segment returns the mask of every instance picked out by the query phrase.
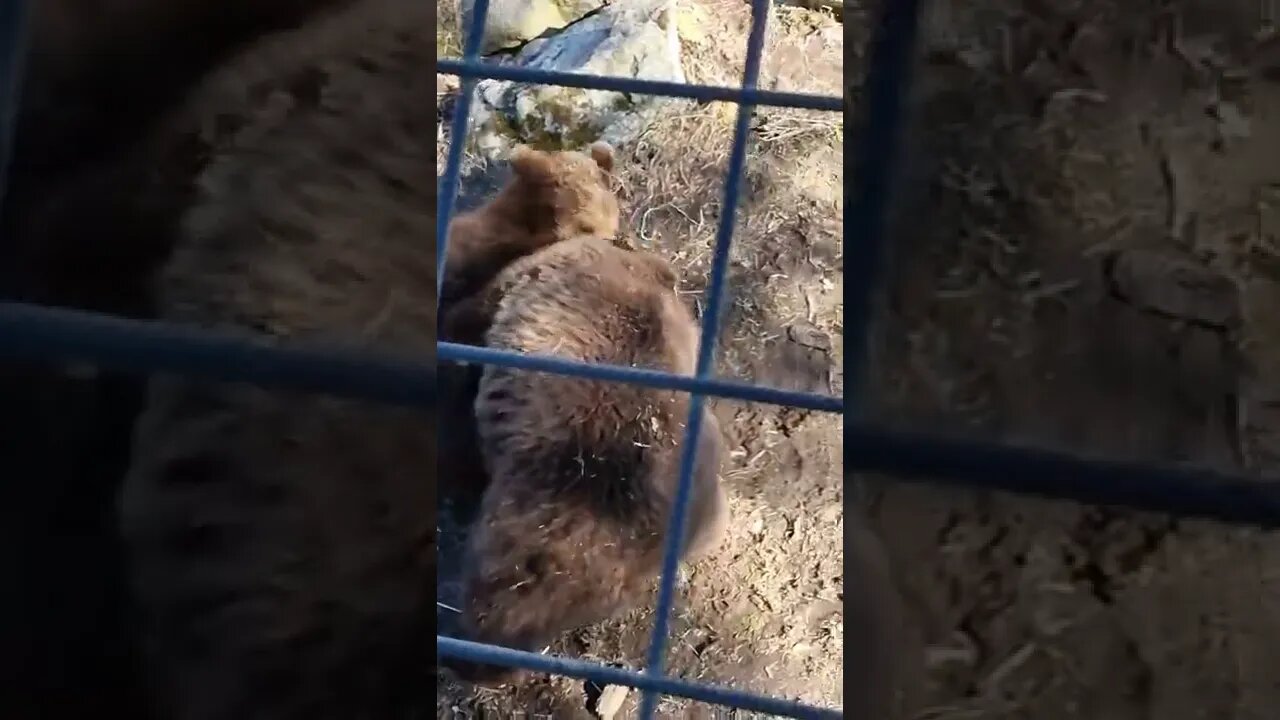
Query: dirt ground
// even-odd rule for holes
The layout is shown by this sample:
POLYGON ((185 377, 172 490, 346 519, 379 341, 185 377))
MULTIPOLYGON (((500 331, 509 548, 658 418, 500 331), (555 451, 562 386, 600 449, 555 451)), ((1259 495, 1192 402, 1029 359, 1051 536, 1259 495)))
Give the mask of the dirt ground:
MULTIPOLYGON (((1280 45, 1255 0, 1022 2, 930 3, 901 166, 892 258, 876 330, 869 400, 878 419, 914 427, 1065 448, 1108 457, 1195 462, 1277 476, 1280 453, 1280 45)), ((867 504, 891 557, 906 619, 896 717, 903 720, 1271 718, 1280 703, 1280 590, 1274 570, 1280 546, 1262 532, 973 491, 950 491, 871 478, 867 504)), ((831 706, 847 705, 842 688, 845 499, 839 416, 720 402, 733 453, 725 474, 735 520, 722 551, 685 571, 669 664, 683 677, 733 684, 831 706)), ((746 192, 735 242, 728 325, 721 339, 723 375, 792 388, 842 393, 842 128, 836 116, 761 108, 755 112, 746 192)), ((719 207, 734 108, 711 104, 677 106, 635 146, 622 149, 628 228, 636 241, 669 255, 683 271, 691 301, 703 289, 719 207)), ((766 87, 836 94, 846 78, 856 98, 868 32, 866 8, 850 2, 842 26, 818 12, 776 8, 764 61, 766 87), (843 43, 850 43, 854 67, 842 66, 843 43)), ((477 692, 441 679, 439 717, 590 717, 594 690, 576 681, 549 678, 502 691, 477 692)), ((736 0, 681 0, 686 70, 693 82, 737 83, 745 44, 746 4, 736 0)), ((645 609, 566 638, 549 651, 639 666, 654 617, 645 609)), ((746 717, 669 699, 662 717, 746 717)), ((447 524, 443 554, 464 532, 447 524)))
MULTIPOLYGON (((1112 457, 1191 462, 1277 476, 1280 456, 1280 165, 1280 44, 1255 1, 1221 2, 936 3, 913 100, 916 118, 904 160, 904 198, 894 238, 898 252, 882 317, 874 378, 881 418, 942 431, 970 433, 1112 457)), ((876 523, 890 549, 911 628, 899 717, 938 720, 967 718, 1238 719, 1273 717, 1280 704, 1280 600, 1273 573, 1280 547, 1269 535, 1199 523, 983 493, 884 484, 873 500, 876 523)))

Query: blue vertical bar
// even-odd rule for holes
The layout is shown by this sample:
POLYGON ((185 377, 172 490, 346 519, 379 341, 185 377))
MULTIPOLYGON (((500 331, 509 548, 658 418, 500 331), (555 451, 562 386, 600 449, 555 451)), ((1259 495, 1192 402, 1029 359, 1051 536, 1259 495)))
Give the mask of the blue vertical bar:
POLYGON ((14 136, 16 130, 27 51, 29 4, 28 0, 3 0, 0 4, 0 42, 3 46, 0 50, 0 204, 4 200, 8 186, 8 175, 12 159, 14 136))
MULTIPOLYGON (((459 98, 451 126, 450 143, 443 186, 439 195, 436 233, 437 237, 437 301, 442 290, 448 243, 447 231, 459 188, 461 163, 466 142, 470 111, 477 79, 473 77, 462 77, 460 85, 459 98)), ((471 62, 477 59, 489 8, 489 0, 475 0, 472 9, 470 24, 468 28, 463 49, 463 62, 471 62)))
POLYGON ((845 277, 845 328, 852 328, 852 340, 846 332, 845 365, 845 398, 854 397, 854 414, 860 412, 873 301, 879 269, 883 260, 884 231, 894 176, 894 162, 903 119, 903 99, 909 83, 918 19, 919 0, 890 0, 881 3, 880 26, 874 37, 865 86, 864 104, 865 122, 861 133, 854 177, 859 189, 855 197, 850 199, 849 180, 845 179, 845 237, 853 237, 852 245, 846 243, 846 268, 853 268, 845 277))
MULTIPOLYGON (((697 378, 709 378, 714 371, 714 361, 726 288, 726 278, 744 167, 752 105, 739 104, 724 192, 721 221, 717 232, 707 305, 704 315, 696 373, 697 378)), ((679 483, 666 533, 663 568, 657 603, 657 612, 645 672, 654 675, 662 674, 684 529, 686 524, 705 398, 702 394, 693 394, 683 447, 679 483)), ((742 87, 752 89, 757 85, 767 22, 771 7, 771 0, 752 0, 752 17, 742 87)), ((648 690, 643 696, 639 718, 649 720, 654 717, 658 698, 656 693, 648 690)))

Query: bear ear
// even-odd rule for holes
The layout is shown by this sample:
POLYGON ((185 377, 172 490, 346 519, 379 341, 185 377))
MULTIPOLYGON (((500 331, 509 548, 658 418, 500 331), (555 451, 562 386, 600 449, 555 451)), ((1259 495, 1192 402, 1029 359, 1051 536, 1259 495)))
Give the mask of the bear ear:
POLYGON ((597 165, 606 172, 612 172, 614 165, 614 151, 611 145, 603 141, 598 141, 591 144, 589 148, 590 155, 597 165))
POLYGON ((518 177, 527 181, 536 182, 544 181, 550 177, 552 168, 550 158, 545 153, 525 145, 519 145, 512 149, 509 160, 513 170, 518 177))

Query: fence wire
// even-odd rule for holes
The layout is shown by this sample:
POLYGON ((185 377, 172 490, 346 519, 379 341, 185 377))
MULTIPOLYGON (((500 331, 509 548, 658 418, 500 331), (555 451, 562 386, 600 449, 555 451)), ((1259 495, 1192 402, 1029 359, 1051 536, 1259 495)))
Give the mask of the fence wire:
MULTIPOLYGON (((545 373, 636 384, 691 393, 693 404, 681 465, 681 477, 667 536, 657 619, 643 672, 436 636, 440 656, 633 687, 644 692, 640 718, 652 718, 660 695, 672 695, 751 711, 796 718, 841 718, 843 713, 739 690, 691 683, 664 675, 663 667, 678 555, 677 539, 687 516, 696 435, 705 396, 788 405, 845 414, 845 398, 781 390, 716 379, 711 374, 726 284, 725 272, 735 223, 750 107, 760 105, 834 111, 845 109, 846 98, 766 91, 755 88, 770 1, 755 0, 742 87, 714 87, 534 70, 483 62, 478 51, 489 0, 475 0, 461 59, 438 61, 437 72, 461 77, 438 213, 438 272, 443 271, 448 225, 456 202, 463 148, 476 81, 483 78, 739 103, 725 187, 696 374, 692 378, 626 367, 600 366, 446 343, 438 344, 438 361, 492 364, 545 373)), ((273 343, 251 337, 199 331, 166 323, 133 321, 82 312, 0 301, 0 360, 83 361, 111 370, 141 373, 164 372, 324 393, 396 405, 432 408, 436 399, 436 365, 422 359, 273 343)), ((1280 525, 1280 485, 1193 468, 1090 460, 1067 454, 890 431, 861 422, 845 423, 845 470, 902 475, 901 479, 970 486, 1274 528, 1280 525)), ((883 4, 864 87, 866 102, 854 184, 858 193, 846 192, 846 227, 852 227, 853 272, 846 300, 846 318, 853 317, 852 373, 846 368, 845 379, 859 382, 882 239, 901 110, 916 29, 918 0, 887 0, 883 4)), ((23 64, 27 1, 0 2, 0 193, 11 147, 23 64)))

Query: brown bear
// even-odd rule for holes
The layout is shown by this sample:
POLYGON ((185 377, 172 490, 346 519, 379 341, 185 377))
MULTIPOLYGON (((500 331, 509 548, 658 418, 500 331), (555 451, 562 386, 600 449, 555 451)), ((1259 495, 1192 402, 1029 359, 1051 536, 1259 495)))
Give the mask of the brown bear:
MULTIPOLYGON (((583 380, 490 366, 483 369, 475 409, 480 446, 489 480, 468 544, 462 625, 468 639, 535 651, 565 631, 609 617, 643 599, 660 570, 665 532, 676 490, 690 400, 687 394, 624 384, 583 380)), ((676 275, 658 256, 622 249, 606 238, 586 237, 563 241, 520 259, 503 270, 465 311, 489 320, 484 336, 487 347, 685 374, 693 373, 699 337, 693 317, 675 293, 676 275)), ((684 547, 686 558, 706 552, 720 539, 727 522, 727 505, 718 477, 724 447, 719 427, 710 412, 704 412, 684 547)), ((518 677, 519 672, 457 661, 448 664, 467 680, 497 684, 518 677)))
MULTIPOLYGON (((160 235, 150 199, 145 218, 132 214, 136 190, 115 167, 134 161, 144 179, 149 166, 136 156, 134 146, 199 77, 235 47, 262 34, 288 27, 342 0, 27 0, 30 20, 10 164, 0 216, 0 297, 146 316, 146 276, 160 235)), ((11 479, 0 498, 8 574, 0 667, 0 707, 9 717, 82 718, 109 708, 137 717, 135 685, 114 502, 126 462, 130 428, 137 411, 140 384, 132 377, 114 374, 71 376, 50 363, 4 364, 0 372, 0 477, 11 479)))
MULTIPOLYGON (((216 387, 186 378, 159 377, 151 381, 121 499, 121 516, 137 603, 145 631, 149 675, 163 715, 180 718, 405 717, 425 713, 435 696, 425 677, 434 666, 435 505, 438 467, 437 414, 239 386, 216 387)), ((431 7, 416 0, 367 0, 295 33, 270 39, 213 74, 162 133, 157 157, 187 159, 181 138, 199 140, 197 188, 156 286, 158 316, 207 328, 254 331, 275 338, 343 343, 417 355, 433 363, 436 338, 435 201, 431 7)), ((491 215, 503 243, 517 238, 529 248, 565 237, 538 209, 565 210, 565 227, 616 226, 616 201, 603 195, 605 156, 528 152, 517 157, 515 183, 498 206, 519 214, 513 219, 491 215), (546 169, 563 166, 594 185, 579 190, 546 169), (575 191, 594 198, 579 208, 575 191)))
POLYGON ((164 109, 179 101, 194 82, 238 47, 265 34, 295 27, 315 14, 350 0, 90 0, 30 0, 26 61, 17 120, 19 140, 14 164, 20 185, 66 171, 72 167, 104 156, 142 136, 164 109))
MULTIPOLYGON (((474 210, 458 213, 451 223, 438 317, 440 340, 471 345, 483 345, 488 323, 487 311, 475 312, 484 288, 511 262, 546 246, 576 236, 612 238, 619 231, 620 208, 613 187, 614 150, 606 143, 593 143, 586 153, 572 151, 552 152, 517 146, 509 157, 513 178, 497 195, 474 210)), ((442 443, 451 449, 439 461, 440 477, 448 492, 465 507, 477 500, 487 483, 475 433, 474 403, 481 367, 441 363, 438 368, 442 443)))
POLYGON ((612 186, 613 150, 607 143, 597 142, 589 146, 587 153, 543 151, 517 145, 509 159, 515 182, 510 183, 488 202, 472 211, 460 213, 450 222, 448 250, 442 292, 442 314, 447 312, 449 303, 475 294, 512 261, 553 243, 574 237, 612 237, 618 233, 621 211, 612 186))
MULTIPOLYGON (((143 627, 148 678, 161 715, 180 719, 413 717, 433 707, 435 518, 436 413, 235 385, 216 386, 179 376, 151 379, 119 505, 134 594, 143 627)), ((433 365, 436 321, 433 30, 434 8, 417 0, 367 0, 298 31, 270 38, 215 72, 174 119, 174 137, 206 134, 195 196, 156 284, 156 313, 164 319, 207 328, 254 331, 273 338, 346 344, 414 355, 433 365)))
POLYGON ((146 141, 202 76, 236 50, 262 36, 294 27, 352 0, 239 0, 174 2, 164 0, 43 0, 30 3, 28 50, 17 113, 13 156, 0 218, 0 295, 111 312, 120 311, 120 293, 130 293, 125 308, 131 312, 150 254, 131 247, 130 236, 149 233, 144 221, 123 214, 135 208, 127 191, 150 169, 146 141))

